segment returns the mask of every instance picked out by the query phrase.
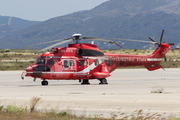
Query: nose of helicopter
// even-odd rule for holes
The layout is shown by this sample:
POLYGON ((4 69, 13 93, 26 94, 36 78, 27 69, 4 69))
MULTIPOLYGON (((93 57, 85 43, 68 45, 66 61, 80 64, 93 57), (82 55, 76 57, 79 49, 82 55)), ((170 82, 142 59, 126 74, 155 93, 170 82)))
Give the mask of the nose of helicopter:
POLYGON ((31 68, 31 69, 33 73, 32 75, 36 77, 41 77, 42 76, 42 72, 45 71, 45 66, 43 65, 37 65, 39 66, 35 66, 31 68))
POLYGON ((29 66, 26 70, 26 74, 27 72, 26 76, 42 77, 40 76, 42 76, 42 72, 44 67, 40 65, 36 66, 29 66))
POLYGON ((33 70, 33 69, 30 65, 26 70, 26 75, 24 76, 32 76, 33 70))
POLYGON ((26 69, 26 72, 33 72, 33 68, 34 67, 30 66, 26 69))

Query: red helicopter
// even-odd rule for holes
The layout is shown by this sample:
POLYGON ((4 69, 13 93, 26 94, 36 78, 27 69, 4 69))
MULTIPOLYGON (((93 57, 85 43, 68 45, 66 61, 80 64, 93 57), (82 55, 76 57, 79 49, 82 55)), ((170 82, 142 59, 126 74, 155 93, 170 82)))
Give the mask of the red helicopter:
MULTIPOLYGON (((158 48, 156 49, 154 53, 148 56, 144 55, 117 54, 109 53, 104 53, 98 49, 96 45, 91 44, 87 43, 80 43, 80 40, 85 39, 97 40, 104 41, 117 44, 116 42, 108 40, 111 38, 102 38, 85 37, 81 37, 81 34, 74 34, 72 38, 47 42, 46 43, 59 42, 41 50, 35 53, 39 53, 52 48, 50 52, 44 53, 38 57, 36 61, 27 68, 25 72, 22 73, 22 79, 24 79, 24 76, 29 77, 33 77, 35 82, 36 78, 42 78, 41 85, 48 85, 48 80, 78 80, 83 83, 80 84, 90 84, 88 80, 97 79, 101 82, 98 84, 108 84, 106 78, 110 76, 110 73, 119 67, 127 67, 144 66, 150 71, 156 70, 163 67, 160 64, 164 57, 166 61, 165 54, 170 50, 170 46, 175 44, 171 43, 170 44, 162 43, 163 34, 165 33, 163 29, 159 45, 156 41, 149 37, 152 42, 147 41, 131 40, 127 40, 125 41, 145 42, 154 44, 158 44, 158 48), (69 47, 54 47, 66 43, 74 40, 74 43, 67 46, 69 47)), ((110 39, 113 40, 125 40, 123 39, 110 39)), ((36 44, 37 45, 43 44, 45 43, 36 44)), ((30 46, 35 46, 34 44, 30 46)))

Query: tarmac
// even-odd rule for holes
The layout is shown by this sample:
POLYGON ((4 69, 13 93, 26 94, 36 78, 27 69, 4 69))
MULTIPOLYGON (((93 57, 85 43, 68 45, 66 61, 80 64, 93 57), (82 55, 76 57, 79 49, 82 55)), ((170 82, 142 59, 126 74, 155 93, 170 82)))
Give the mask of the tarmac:
POLYGON ((99 85, 99 80, 90 80, 90 85, 81 85, 78 80, 58 80, 60 81, 49 80, 49 86, 41 86, 41 79, 37 79, 34 83, 33 78, 25 78, 25 80, 21 80, 21 75, 22 71, 0 71, 0 106, 13 105, 23 107, 30 107, 32 97, 37 97, 42 99, 37 105, 37 109, 42 110, 50 110, 52 109, 58 112, 64 111, 73 112, 74 114, 90 116, 122 118, 127 116, 131 116, 140 112, 145 115, 149 114, 153 115, 155 113, 157 118, 159 114, 164 115, 171 115, 180 116, 180 69, 175 68, 173 69, 165 69, 165 71, 161 69, 154 71, 149 71, 145 69, 118 69, 111 73, 111 77, 107 78, 108 85, 99 85), (152 93, 156 91, 162 91, 162 93, 152 93))

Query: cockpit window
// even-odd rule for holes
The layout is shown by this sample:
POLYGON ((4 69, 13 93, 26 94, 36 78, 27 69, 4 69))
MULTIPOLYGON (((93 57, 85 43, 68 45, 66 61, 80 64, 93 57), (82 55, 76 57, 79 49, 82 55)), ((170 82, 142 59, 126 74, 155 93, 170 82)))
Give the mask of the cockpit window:
POLYGON ((39 58, 35 61, 35 64, 43 64, 44 66, 45 62, 45 58, 43 57, 39 58))
POLYGON ((48 59, 47 61, 47 65, 54 65, 54 60, 52 59, 48 59))

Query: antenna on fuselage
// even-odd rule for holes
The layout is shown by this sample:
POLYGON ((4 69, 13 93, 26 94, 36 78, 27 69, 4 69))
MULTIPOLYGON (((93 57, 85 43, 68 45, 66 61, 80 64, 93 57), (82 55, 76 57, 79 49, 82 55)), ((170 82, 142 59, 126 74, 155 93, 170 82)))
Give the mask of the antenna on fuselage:
POLYGON ((81 36, 83 35, 79 34, 74 34, 73 33, 72 38, 75 44, 79 43, 79 40, 81 40, 81 36))

